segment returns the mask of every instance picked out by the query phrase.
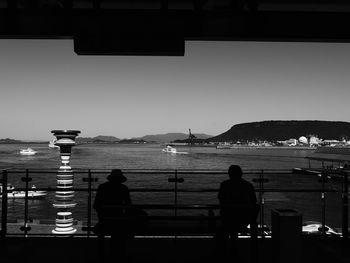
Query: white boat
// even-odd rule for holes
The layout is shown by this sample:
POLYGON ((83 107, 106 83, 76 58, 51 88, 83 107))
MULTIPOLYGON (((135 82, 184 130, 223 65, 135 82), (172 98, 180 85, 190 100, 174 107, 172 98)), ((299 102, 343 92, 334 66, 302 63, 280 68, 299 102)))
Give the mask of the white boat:
POLYGON ((48 148, 56 149, 54 148, 58 149, 61 148, 59 146, 55 145, 56 141, 57 140, 53 140, 51 141, 50 141, 48 145, 50 147, 48 148))
POLYGON ((163 148, 162 151, 167 153, 176 154, 188 154, 188 152, 181 152, 177 151, 177 149, 169 145, 167 145, 166 148, 163 148))
MULTIPOLYGON (((7 195, 8 199, 23 199, 27 196, 26 195, 25 191, 17 191, 12 185, 8 184, 7 187, 7 195)), ((45 191, 39 191, 35 189, 37 188, 33 185, 29 191, 28 189, 28 198, 31 199, 37 199, 44 198, 47 194, 47 192, 45 191)), ((0 198, 2 198, 3 192, 3 187, 0 183, 0 198)))
POLYGON ((172 153, 177 153, 177 152, 176 148, 173 147, 169 145, 167 145, 165 149, 164 147, 162 150, 163 152, 172 153))
MULTIPOLYGON (((319 222, 311 221, 307 221, 302 224, 302 231, 304 234, 313 235, 322 235, 323 233, 322 229, 323 231, 322 224, 319 222)), ((332 228, 326 225, 325 226, 324 231, 326 235, 338 236, 341 235, 339 232, 332 228)))
POLYGON ((30 148, 26 148, 28 149, 21 149, 20 152, 21 155, 34 155, 38 152, 30 148))

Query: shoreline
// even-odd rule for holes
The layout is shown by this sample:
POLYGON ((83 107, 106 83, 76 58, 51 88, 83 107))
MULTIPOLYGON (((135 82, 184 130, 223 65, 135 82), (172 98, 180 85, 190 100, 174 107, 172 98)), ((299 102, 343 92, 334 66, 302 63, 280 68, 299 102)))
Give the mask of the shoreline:
POLYGON ((267 150, 271 149, 278 150, 314 150, 314 151, 318 148, 314 147, 305 147, 299 146, 301 147, 295 146, 231 146, 227 147, 223 146, 222 148, 220 147, 218 148, 217 146, 217 149, 233 149, 252 150, 256 150, 254 149, 261 150, 267 150))

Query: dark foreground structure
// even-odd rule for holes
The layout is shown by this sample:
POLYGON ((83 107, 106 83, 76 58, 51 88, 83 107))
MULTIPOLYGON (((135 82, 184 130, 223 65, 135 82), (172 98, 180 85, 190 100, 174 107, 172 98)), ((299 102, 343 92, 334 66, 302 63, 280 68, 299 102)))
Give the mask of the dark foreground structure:
MULTIPOLYGON (((74 51, 80 55, 185 55, 185 40, 212 41, 293 41, 350 42, 350 6, 346 0, 321 0, 243 1, 244 5, 228 0, 188 1, 184 0, 132 1, 65 0, 40 1, 0 0, 0 39, 74 39, 74 51)), ((264 187, 264 178, 258 179, 260 198, 260 217, 257 238, 250 234, 246 238, 242 235, 237 244, 239 253, 234 260, 227 254, 222 261, 239 262, 324 262, 341 263, 349 262, 348 211, 348 184, 345 176, 342 190, 335 192, 343 198, 339 215, 342 219, 341 235, 327 235, 325 225, 325 213, 322 212, 321 227, 316 235, 301 234, 301 219, 291 210, 286 207, 278 212, 287 214, 285 219, 276 212, 271 220, 272 229, 270 234, 264 234, 264 204, 263 193, 268 192, 264 187)), ((1 262, 90 262, 117 261, 110 254, 109 237, 105 239, 105 251, 99 256, 97 249, 97 239, 92 232, 93 221, 91 217, 91 171, 88 171, 88 219, 74 235, 65 237, 49 234, 54 225, 46 225, 48 231, 42 233, 43 224, 40 224, 35 233, 35 223, 30 223, 28 216, 28 201, 24 202, 25 214, 20 226, 7 221, 7 199, 2 197, 2 207, 0 257, 1 262), (8 233, 12 226, 21 232, 8 233)), ((147 207, 154 209, 172 209, 176 214, 169 217, 161 216, 166 223, 161 232, 153 231, 132 239, 127 245, 126 262, 216 262, 218 258, 215 253, 213 236, 215 231, 203 232, 185 235, 173 227, 178 219, 184 220, 192 233, 196 227, 188 223, 201 218, 182 216, 177 215, 180 209, 203 209, 196 204, 189 207, 178 205, 176 193, 173 205, 147 207)), ((322 201, 325 206, 325 193, 335 191, 325 189, 326 174, 320 172, 322 187, 318 189, 306 189, 310 192, 322 194, 322 201)), ((215 220, 209 213, 205 220, 206 230, 211 229, 208 220, 215 220)), ((177 172, 169 182, 181 182, 177 172)), ((38 188, 38 190, 54 191, 55 189, 38 188)), ((7 180, 2 177, 2 183, 6 186, 7 180)), ((28 184, 23 190, 28 192, 28 184)), ((209 206, 204 209, 219 208, 209 206)), ((160 189, 165 192, 169 189, 160 189)))
MULTIPOLYGON (((204 193, 217 195, 218 189, 211 188, 179 187, 192 176, 227 177, 227 171, 164 171, 125 170, 128 177, 144 177, 148 174, 159 174, 160 178, 169 177, 160 188, 129 188, 133 199, 139 192, 144 197, 132 206, 148 211, 148 226, 135 232, 135 237, 127 240, 125 254, 123 262, 273 262, 331 262, 338 263, 349 262, 350 256, 349 252, 348 221, 348 172, 336 170, 330 170, 314 170, 314 174, 305 174, 316 180, 315 188, 296 188, 285 186, 281 188, 281 184, 273 185, 274 178, 281 178, 288 175, 296 178, 301 175, 285 171, 246 171, 247 180, 254 183, 260 209, 259 216, 246 233, 240 233, 234 248, 228 250, 226 254, 218 254, 215 237, 220 223, 220 205, 200 203, 199 194, 204 193), (270 209, 264 195, 278 192, 302 194, 316 197, 315 203, 304 206, 307 210, 299 212, 286 203, 283 207, 270 209), (303 213, 307 215, 309 209, 315 209, 315 205, 321 207, 320 213, 315 213, 320 222, 315 229, 309 229, 303 225, 303 213), (168 203, 144 203, 145 193, 150 193, 156 196, 165 193, 171 193, 168 203), (331 217, 343 217, 334 234, 326 224, 331 217), (188 203, 179 202, 178 198, 187 193, 191 193, 198 197, 188 203), (326 209, 326 199, 330 206, 336 208, 333 212, 326 209), (342 198, 332 199, 332 194, 342 198), (191 213, 187 211, 203 211, 200 213, 191 213)), ((121 262, 110 236, 106 236, 101 250, 99 250, 100 244, 93 227, 97 221, 92 209, 93 196, 96 191, 97 180, 105 177, 109 170, 76 170, 76 180, 84 183, 85 187, 75 188, 76 193, 80 192, 87 193, 84 203, 88 205, 84 221, 75 221, 73 227, 78 230, 72 235, 54 235, 51 231, 55 227, 53 218, 49 221, 37 220, 29 212, 31 205, 28 199, 24 200, 24 215, 16 221, 8 217, 8 204, 15 205, 2 197, 1 239, 0 254, 1 262, 48 262, 117 262, 121 262)), ((40 176, 51 177, 56 171, 28 170, 5 170, 2 174, 1 182, 6 183, 10 174, 13 181, 16 175, 25 183, 26 188, 17 188, 18 191, 31 191, 27 181, 34 181, 40 176)), ((38 184, 38 190, 55 191, 55 188, 43 188, 38 184)), ((303 203, 311 202, 302 198, 303 203)))
POLYGON ((123 0, 119 1, 105 0, 40 0, 32 1, 10 0, 0 0, 0 38, 74 39, 74 52, 80 55, 185 55, 185 40, 248 41, 299 41, 348 42, 350 38, 349 18, 350 4, 344 0, 285 0, 281 1, 271 0, 148 0, 133 1, 123 0))
MULTIPOLYGON (((75 238, 11 238, 7 240, 7 248, 1 243, 1 262, 17 263, 18 262, 36 262, 40 263, 45 262, 103 262, 96 252, 97 239, 75 238)), ((203 263, 210 262, 219 262, 213 248, 213 240, 209 239, 181 238, 169 239, 139 238, 133 240, 128 244, 126 262, 153 262, 157 263, 166 262, 199 262, 203 263)), ((301 257, 299 262, 305 263, 312 262, 326 263, 330 262, 335 263, 344 263, 349 262, 349 254, 348 256, 349 243, 345 244, 338 240, 309 237, 305 237, 302 241, 302 250, 301 257)), ((271 239, 259 240, 258 262, 274 262, 274 253, 271 239)), ((233 260, 228 258, 229 262, 252 262, 251 257, 249 239, 240 239, 238 244, 239 246, 239 259, 233 260)), ((276 262, 291 262, 290 257, 293 256, 294 251, 288 249, 288 252, 276 262)), ((104 258, 104 262, 119 262, 114 259, 109 257, 109 252, 106 247, 104 258)), ((106 240, 107 245, 110 240, 106 240)))

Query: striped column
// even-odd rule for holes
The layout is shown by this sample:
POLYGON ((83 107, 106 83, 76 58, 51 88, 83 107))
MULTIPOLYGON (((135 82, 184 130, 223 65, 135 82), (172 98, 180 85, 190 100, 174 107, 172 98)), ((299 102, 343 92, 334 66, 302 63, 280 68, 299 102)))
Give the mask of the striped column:
POLYGON ((69 210, 77 205, 76 204, 73 199, 74 199, 73 183, 74 177, 74 172, 69 165, 71 153, 71 149, 75 144, 75 138, 81 132, 76 130, 53 130, 52 133, 57 139, 55 145, 60 146, 60 151, 61 165, 58 171, 57 176, 57 184, 56 199, 53 205, 57 210, 56 222, 56 226, 54 230, 52 230, 52 234, 62 234, 66 235, 75 233, 77 231, 73 226, 73 221, 72 212, 69 210))

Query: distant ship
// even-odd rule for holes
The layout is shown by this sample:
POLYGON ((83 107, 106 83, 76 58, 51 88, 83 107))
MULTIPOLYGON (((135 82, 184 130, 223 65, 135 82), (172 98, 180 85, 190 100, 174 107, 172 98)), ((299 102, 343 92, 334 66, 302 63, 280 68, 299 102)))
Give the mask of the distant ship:
POLYGON ((33 155, 34 155, 38 152, 36 151, 31 148, 26 148, 28 149, 21 149, 20 152, 21 155, 28 155, 26 156, 33 155))

